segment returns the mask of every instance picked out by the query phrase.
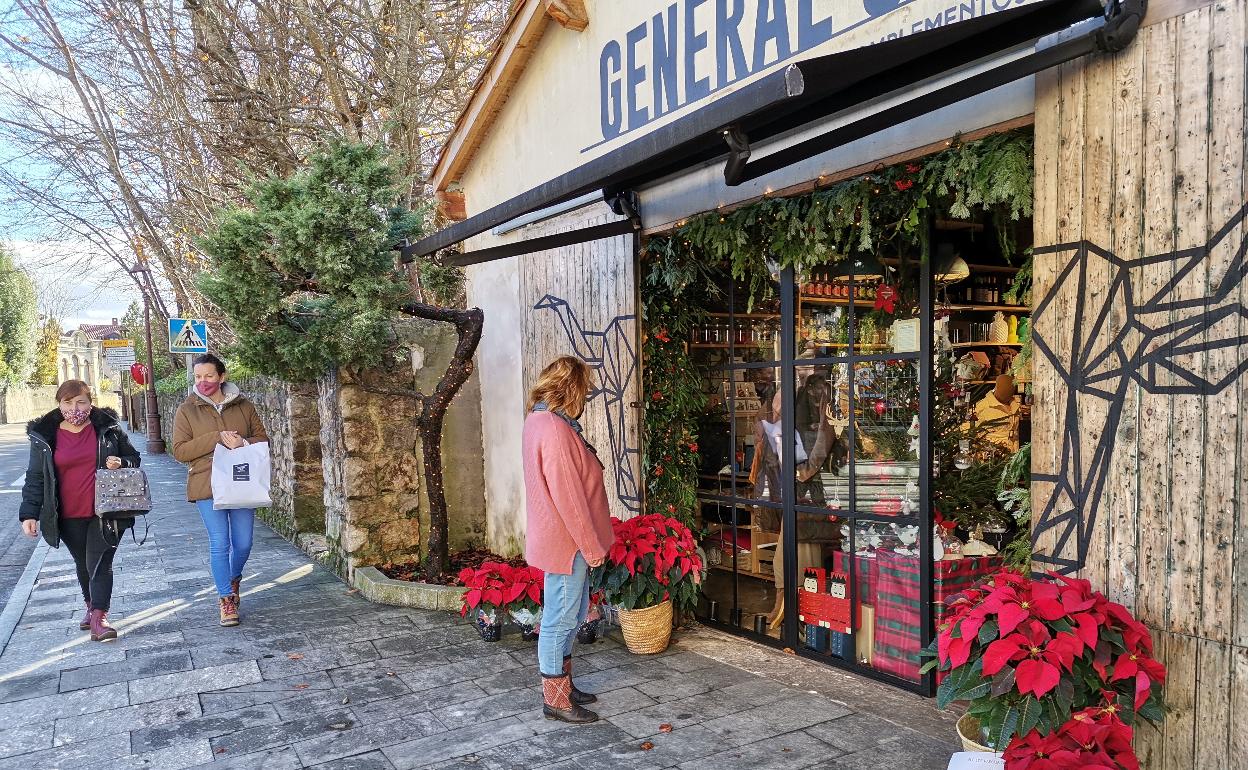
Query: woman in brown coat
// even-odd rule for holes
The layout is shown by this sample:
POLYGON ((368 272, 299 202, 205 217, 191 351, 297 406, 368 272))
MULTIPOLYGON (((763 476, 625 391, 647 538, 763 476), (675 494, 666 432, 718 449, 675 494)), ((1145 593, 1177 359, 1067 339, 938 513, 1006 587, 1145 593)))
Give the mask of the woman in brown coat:
POLYGON ((234 384, 227 382, 225 364, 214 355, 204 354, 194 360, 195 389, 179 407, 174 420, 173 456, 188 465, 187 500, 196 503, 209 535, 211 571, 219 597, 221 626, 234 626, 239 624, 239 595, 242 572, 251 550, 254 525, 254 509, 214 509, 211 485, 211 472, 215 447, 220 444, 233 449, 252 443, 269 441, 267 435, 254 407, 234 384))

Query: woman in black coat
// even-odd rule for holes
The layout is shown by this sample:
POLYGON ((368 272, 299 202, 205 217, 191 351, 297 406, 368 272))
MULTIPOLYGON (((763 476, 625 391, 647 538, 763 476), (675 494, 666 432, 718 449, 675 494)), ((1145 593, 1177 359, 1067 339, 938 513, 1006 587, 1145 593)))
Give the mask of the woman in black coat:
POLYGON ((118 423, 116 411, 93 407, 88 384, 80 380, 68 380, 57 391, 58 408, 26 425, 32 447, 18 515, 27 536, 36 537, 41 530, 48 544, 57 548, 63 541, 73 557, 87 610, 79 629, 90 631, 92 641, 114 640, 118 633, 106 623, 112 594, 112 562, 123 531, 134 523, 131 518, 106 522, 94 515, 94 486, 96 469, 137 468, 141 458, 118 423))

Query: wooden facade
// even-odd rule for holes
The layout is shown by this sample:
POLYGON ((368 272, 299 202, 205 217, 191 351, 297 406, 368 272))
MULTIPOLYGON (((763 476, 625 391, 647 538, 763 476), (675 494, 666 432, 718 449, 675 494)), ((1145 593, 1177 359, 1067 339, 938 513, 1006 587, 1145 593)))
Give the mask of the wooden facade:
MULTIPOLYGON (((594 445, 605 467, 605 479, 612 515, 625 520, 637 514, 641 509, 639 384, 634 236, 622 236, 520 256, 519 293, 523 323, 523 383, 526 394, 533 386, 543 367, 559 355, 576 355, 594 370, 597 392, 592 395, 581 420, 587 439, 594 445)), ((608 222, 616 218, 600 205, 601 213, 587 215, 583 208, 532 227, 525 237, 536 237, 608 222)))
POLYGON ((1143 726, 1136 736, 1143 765, 1152 770, 1248 768, 1248 512, 1242 502, 1248 489, 1248 296, 1245 286, 1245 47, 1248 0, 1205 3, 1147 26, 1122 54, 1075 62, 1038 76, 1036 93, 1035 330, 1033 445, 1036 568, 1079 574, 1142 617, 1152 630, 1168 672, 1167 701, 1171 710, 1161 733, 1143 726))

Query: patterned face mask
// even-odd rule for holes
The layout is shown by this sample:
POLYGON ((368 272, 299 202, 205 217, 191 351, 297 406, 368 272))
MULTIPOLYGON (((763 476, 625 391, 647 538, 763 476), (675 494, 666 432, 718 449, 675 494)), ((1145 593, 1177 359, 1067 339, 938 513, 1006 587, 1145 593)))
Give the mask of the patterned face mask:
POLYGON ((74 409, 68 410, 62 407, 61 412, 64 420, 74 426, 80 426, 86 424, 90 415, 90 409, 83 410, 81 409, 74 409))

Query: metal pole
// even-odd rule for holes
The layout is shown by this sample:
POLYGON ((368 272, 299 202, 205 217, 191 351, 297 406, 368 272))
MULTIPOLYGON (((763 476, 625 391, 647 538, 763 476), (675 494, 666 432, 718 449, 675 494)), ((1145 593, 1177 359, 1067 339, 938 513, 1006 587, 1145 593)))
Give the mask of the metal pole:
POLYGON ((194 376, 193 371, 194 367, 193 363, 194 355, 189 353, 185 355, 187 383, 187 390, 188 396, 194 387, 194 376))
POLYGON ((144 290, 144 316, 149 378, 146 394, 146 419, 147 437, 146 450, 148 454, 164 454, 166 450, 165 442, 162 437, 159 410, 155 389, 155 374, 152 335, 150 316, 150 305, 148 292, 144 290))

